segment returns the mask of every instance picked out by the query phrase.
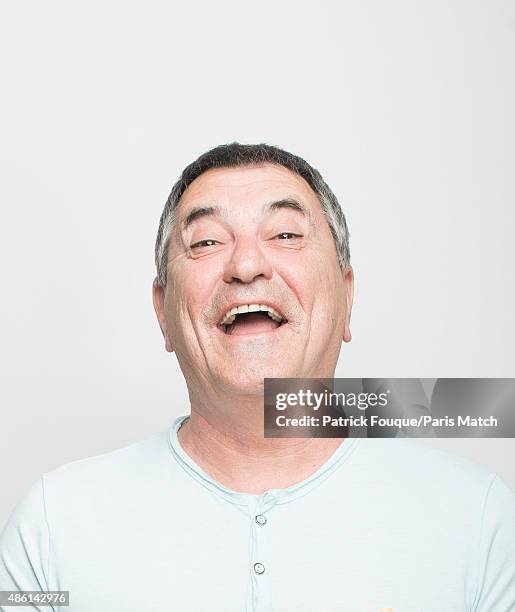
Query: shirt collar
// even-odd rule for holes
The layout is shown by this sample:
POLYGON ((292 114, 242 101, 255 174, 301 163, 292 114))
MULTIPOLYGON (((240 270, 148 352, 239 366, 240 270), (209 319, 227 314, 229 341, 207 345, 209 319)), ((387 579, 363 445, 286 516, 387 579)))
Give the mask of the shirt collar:
POLYGON ((194 479, 202 485, 231 503, 241 506, 249 507, 254 511, 264 512, 273 505, 287 503, 303 496, 313 490, 327 478, 339 467, 345 462, 358 445, 360 438, 346 438, 326 462, 307 478, 289 487, 281 489, 271 489, 261 494, 255 494, 236 492, 222 485, 212 478, 194 462, 192 458, 183 450, 178 438, 178 430, 190 415, 184 415, 177 418, 169 429, 169 442, 172 455, 179 465, 194 479))

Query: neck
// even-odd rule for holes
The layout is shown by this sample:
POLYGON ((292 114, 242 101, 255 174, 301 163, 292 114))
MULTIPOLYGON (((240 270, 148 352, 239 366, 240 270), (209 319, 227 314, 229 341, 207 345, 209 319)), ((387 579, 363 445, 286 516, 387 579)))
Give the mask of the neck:
POLYGON ((179 441, 185 452, 210 476, 219 483, 236 492, 259 494, 273 488, 286 488, 306 479, 328 460, 343 441, 339 438, 263 438, 263 396, 215 397, 215 399, 195 396, 190 392, 191 416, 178 431, 179 441))

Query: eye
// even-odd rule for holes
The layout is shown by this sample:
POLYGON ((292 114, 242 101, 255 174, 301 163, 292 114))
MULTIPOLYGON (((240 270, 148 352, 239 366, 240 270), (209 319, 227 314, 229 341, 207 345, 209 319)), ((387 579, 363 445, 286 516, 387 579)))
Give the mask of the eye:
POLYGON ((195 243, 190 246, 191 249, 213 246, 219 242, 213 239, 205 239, 195 243))
POLYGON ((290 232, 283 232, 279 234, 274 237, 280 240, 289 240, 302 237, 302 235, 290 232))

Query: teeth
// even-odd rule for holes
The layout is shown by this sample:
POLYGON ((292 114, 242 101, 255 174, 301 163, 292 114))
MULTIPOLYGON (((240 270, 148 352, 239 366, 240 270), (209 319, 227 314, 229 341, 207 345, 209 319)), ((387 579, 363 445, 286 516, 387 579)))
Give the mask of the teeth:
POLYGON ((281 322, 283 319, 281 315, 273 308, 269 306, 262 304, 249 304, 231 308, 224 316, 224 317, 220 323, 220 325, 227 325, 232 324, 235 319, 237 314, 251 312, 256 312, 260 311, 267 312, 268 316, 277 322, 281 322))

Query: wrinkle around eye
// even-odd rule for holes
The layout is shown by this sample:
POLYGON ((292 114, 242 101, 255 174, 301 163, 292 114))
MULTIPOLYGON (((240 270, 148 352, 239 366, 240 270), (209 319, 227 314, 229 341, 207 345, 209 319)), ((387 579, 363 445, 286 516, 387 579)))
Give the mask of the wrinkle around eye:
POLYGON ((205 239, 196 242, 186 248, 186 254, 189 259, 202 259, 217 255, 224 246, 225 243, 214 239, 205 239), (205 244, 207 241, 209 244, 205 244))

